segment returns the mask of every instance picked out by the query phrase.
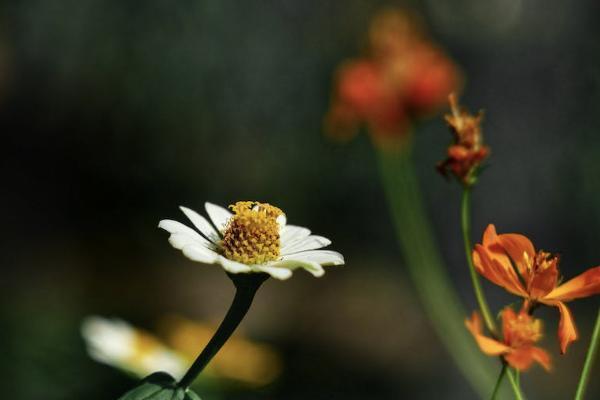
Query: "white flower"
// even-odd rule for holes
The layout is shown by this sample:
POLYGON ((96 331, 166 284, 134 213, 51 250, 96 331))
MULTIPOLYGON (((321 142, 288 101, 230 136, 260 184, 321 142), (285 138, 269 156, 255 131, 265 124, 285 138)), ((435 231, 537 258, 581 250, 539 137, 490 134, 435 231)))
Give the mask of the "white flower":
POLYGON ((156 371, 164 371, 177 378, 181 377, 186 370, 187 360, 161 343, 157 338, 133 327, 124 321, 117 319, 109 319, 96 316, 89 316, 83 322, 81 328, 82 335, 87 345, 89 355, 96 361, 127 371, 139 377, 144 377, 156 371))
POLYGON ((229 273, 241 273, 264 272, 275 278, 283 280, 290 278, 294 269, 303 268, 318 278, 324 274, 323 266, 344 264, 344 258, 340 253, 329 250, 318 250, 329 245, 331 241, 325 237, 314 235, 307 228, 286 224, 286 216, 277 208, 264 203, 250 202, 239 202, 232 206, 233 213, 222 207, 209 203, 205 203, 205 209, 213 224, 205 218, 189 208, 179 207, 193 224, 197 231, 177 221, 171 220, 161 220, 158 226, 170 233, 169 242, 191 260, 209 264, 219 264, 229 273))

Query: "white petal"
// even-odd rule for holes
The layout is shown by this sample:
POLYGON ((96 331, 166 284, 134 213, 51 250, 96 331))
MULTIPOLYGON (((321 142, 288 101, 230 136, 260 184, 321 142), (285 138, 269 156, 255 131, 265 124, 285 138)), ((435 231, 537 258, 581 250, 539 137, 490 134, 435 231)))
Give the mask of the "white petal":
POLYGON ((282 260, 271 265, 274 267, 284 268, 292 270, 299 268, 304 269, 316 277, 320 277, 324 275, 324 270, 320 264, 316 262, 301 260, 282 260))
POLYGON ((217 262, 227 271, 231 273, 245 273, 252 272, 252 268, 245 264, 240 263, 226 258, 220 255, 217 262))
POLYGON ((344 260, 343 255, 335 251, 327 250, 311 250, 297 253, 289 255, 282 256, 282 260, 293 260, 315 262, 325 266, 330 265, 344 265, 344 260))
POLYGON ((285 227, 287 222, 287 218, 285 214, 282 214, 278 216, 276 220, 279 225, 280 229, 280 230, 285 227))
POLYGON ((160 220, 158 227, 167 231, 170 233, 186 233, 192 235, 201 236, 191 228, 177 221, 171 220, 160 220))
POLYGON ((266 265, 255 265, 251 267, 255 271, 263 272, 267 273, 274 278, 281 280, 286 280, 292 276, 292 272, 290 269, 266 265))
POLYGON ((332 242, 327 238, 320 236, 312 235, 298 242, 294 242, 293 244, 282 247, 281 254, 284 255, 295 253, 303 251, 319 249, 323 247, 328 246, 332 242))
POLYGON ((88 351, 95 360, 105 363, 119 363, 131 356, 133 350, 134 338, 135 334, 132 327, 124 321, 116 319, 108 319, 96 316, 89 316, 83 322, 81 328, 82 335, 88 346, 88 351))
POLYGON ((214 243, 215 243, 220 239, 219 235, 207 219, 200 215, 196 212, 186 207, 180 206, 180 208, 182 211, 190 220, 199 231, 207 238, 214 243))
POLYGON ((212 221, 212 222, 220 233, 223 234, 225 228, 228 221, 233 214, 226 209, 220 206, 207 202, 205 204, 205 209, 212 221))
POLYGON ((282 248, 291 244, 295 242, 303 239, 309 236, 311 232, 308 228, 298 226, 290 225, 286 225, 280 229, 280 240, 282 248))
POLYGON ((217 253, 203 246, 196 244, 189 244, 183 247, 182 251, 185 256, 194 261, 210 264, 215 263, 219 257, 217 253))
POLYGON ((189 244, 200 244, 208 248, 212 248, 214 245, 191 228, 177 221, 169 220, 163 220, 159 222, 158 227, 171 233, 169 241, 173 247, 180 249, 189 244))

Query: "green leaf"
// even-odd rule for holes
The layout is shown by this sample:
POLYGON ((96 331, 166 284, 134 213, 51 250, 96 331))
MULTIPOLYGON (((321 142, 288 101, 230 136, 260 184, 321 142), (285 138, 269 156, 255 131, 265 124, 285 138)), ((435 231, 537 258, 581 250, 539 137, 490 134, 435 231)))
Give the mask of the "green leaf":
POLYGON ((188 389, 187 391, 177 386, 176 380, 168 374, 163 372, 156 372, 143 379, 138 386, 128 392, 119 398, 118 400, 201 400, 195 393, 188 389))

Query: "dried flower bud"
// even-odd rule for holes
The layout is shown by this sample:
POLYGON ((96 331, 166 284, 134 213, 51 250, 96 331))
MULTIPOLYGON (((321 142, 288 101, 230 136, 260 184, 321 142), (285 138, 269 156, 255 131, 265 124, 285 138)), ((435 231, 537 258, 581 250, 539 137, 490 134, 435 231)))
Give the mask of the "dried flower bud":
POLYGON ((454 143, 448 147, 447 153, 448 157, 437 165, 438 171, 445 176, 452 174, 465 186, 472 186, 477 181, 477 170, 481 163, 489 156, 489 148, 483 144, 483 140, 480 126, 483 116, 482 110, 476 115, 472 115, 466 110, 459 107, 456 95, 452 93, 449 98, 452 113, 445 116, 446 123, 447 122, 454 137, 454 143))

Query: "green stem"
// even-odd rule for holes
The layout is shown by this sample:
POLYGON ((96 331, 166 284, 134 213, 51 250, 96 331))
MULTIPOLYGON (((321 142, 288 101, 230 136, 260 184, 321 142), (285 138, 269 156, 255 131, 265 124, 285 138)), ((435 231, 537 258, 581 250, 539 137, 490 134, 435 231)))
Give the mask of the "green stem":
POLYGON ((503 364, 502 368, 499 375, 491 396, 491 400, 495 400, 497 396, 498 392, 507 369, 507 365, 503 364))
POLYGON ((256 292, 269 275, 262 273, 251 273, 249 274, 228 274, 236 287, 236 292, 232 303, 224 319, 211 339, 178 384, 179 387, 187 389, 196 378, 227 341, 243 319, 250 307, 256 292))
POLYGON ((481 286, 478 274, 473 264, 472 255, 472 251, 473 249, 470 237, 470 189, 466 186, 463 191, 461 207, 461 222, 464 246, 471 279, 478 304, 488 330, 494 334, 496 333, 496 326, 481 286))
MULTIPOLYGON (((465 187, 463 191, 461 205, 461 223, 465 253, 476 298, 487 328, 493 335, 496 335, 496 326, 480 283, 479 277, 473 263, 472 256, 473 247, 471 242, 470 221, 470 188, 465 187)), ((522 400, 523 396, 520 387, 518 370, 513 375, 513 371, 505 367, 505 371, 509 378, 514 394, 517 399, 522 400)), ((506 374, 503 372, 499 378, 498 385, 506 374)))
POLYGON ((575 397, 575 400, 583 400, 589 379, 592 368, 593 363, 597 353, 600 341, 600 309, 599 309, 594 329, 590 343, 577 389, 575 397))
POLYGON ((520 386, 518 380, 512 370, 508 369, 507 374, 508 377, 516 399, 519 400, 523 400, 525 399, 522 393, 521 392, 520 386))
POLYGON ((487 359, 479 352, 464 326, 465 312, 454 289, 437 249, 429 222, 423 207, 423 203, 410 155, 410 148, 406 147, 403 151, 396 153, 382 151, 378 153, 380 171, 400 246, 406 261, 408 271, 422 305, 437 335, 462 373, 481 397, 488 397, 490 388, 495 382, 492 361, 487 359))

